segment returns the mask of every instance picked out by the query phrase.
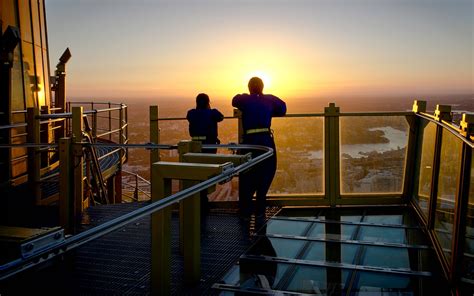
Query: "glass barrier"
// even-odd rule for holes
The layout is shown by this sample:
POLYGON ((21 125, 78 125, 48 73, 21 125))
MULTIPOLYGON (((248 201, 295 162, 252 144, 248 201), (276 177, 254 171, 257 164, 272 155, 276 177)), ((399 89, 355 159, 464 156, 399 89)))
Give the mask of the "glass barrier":
POLYGON ((341 189, 341 194, 362 193, 401 193, 403 189, 403 183, 405 167, 406 152, 406 148, 408 140, 408 125, 404 116, 356 116, 340 117, 340 155, 341 189))
POLYGON ((462 141, 454 136, 448 131, 443 128, 441 150, 441 158, 439 170, 439 177, 437 187, 437 197, 435 219, 435 230, 446 257, 449 262, 452 252, 451 247, 454 216, 454 211, 456 192, 459 181, 459 174, 462 155, 461 156, 462 141))
MULTIPOLYGON (((463 266, 463 277, 470 280, 474 280, 474 157, 472 157, 470 177, 470 181, 469 196, 467 213, 466 222, 465 245, 464 255, 462 264, 463 266)), ((474 148, 472 152, 472 155, 474 155, 474 148)))
POLYGON ((420 127, 420 136, 418 144, 418 147, 421 147, 417 161, 419 164, 418 189, 418 194, 414 194, 414 200, 419 206, 425 218, 428 218, 429 201, 431 190, 432 170, 434 155, 435 144, 436 128, 436 124, 433 123, 426 120, 421 120, 420 127))
POLYGON ((274 118, 272 122, 277 151, 277 171, 269 193, 278 194, 320 194, 324 193, 324 119, 321 117, 301 117, 297 118, 274 118))

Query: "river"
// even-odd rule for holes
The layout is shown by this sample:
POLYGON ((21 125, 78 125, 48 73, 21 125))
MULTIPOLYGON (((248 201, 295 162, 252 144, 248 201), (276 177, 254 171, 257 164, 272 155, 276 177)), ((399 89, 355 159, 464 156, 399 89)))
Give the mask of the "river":
MULTIPOLYGON (((408 136, 407 131, 401 131, 390 126, 380 127, 370 128, 369 131, 379 130, 384 132, 384 136, 390 141, 387 143, 361 144, 347 145, 341 145, 341 154, 347 154, 354 158, 359 158, 364 156, 359 153, 366 153, 374 151, 383 152, 405 147, 408 141, 408 136)), ((323 151, 321 150, 309 151, 309 158, 314 159, 323 159, 323 151)))

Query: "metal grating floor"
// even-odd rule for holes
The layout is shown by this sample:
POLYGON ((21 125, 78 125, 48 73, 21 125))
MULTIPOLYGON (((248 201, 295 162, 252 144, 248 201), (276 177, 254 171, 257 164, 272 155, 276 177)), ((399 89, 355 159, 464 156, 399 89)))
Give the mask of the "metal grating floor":
MULTIPOLYGON (((108 294, 137 295, 149 294, 150 288, 150 219, 147 217, 105 236, 82 247, 77 250, 73 259, 71 277, 77 288, 79 294, 108 294)), ((177 213, 172 214, 172 293, 182 295, 211 294, 210 288, 238 259, 249 247, 254 241, 254 234, 259 226, 252 221, 242 221, 233 210, 212 210, 202 221, 201 256, 201 266, 202 276, 200 285, 196 287, 183 286, 183 260, 178 247, 178 223, 179 219, 177 213)), ((83 218, 83 230, 87 229, 144 205, 145 203, 124 204, 101 206, 89 208, 83 218)), ((277 212, 279 208, 269 208, 266 213, 268 218, 277 212)))

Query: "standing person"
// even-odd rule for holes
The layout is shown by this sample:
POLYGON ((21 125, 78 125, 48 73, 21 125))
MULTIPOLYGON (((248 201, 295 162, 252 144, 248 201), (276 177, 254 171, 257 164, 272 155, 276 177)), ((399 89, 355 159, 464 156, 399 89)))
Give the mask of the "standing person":
MULTIPOLYGON (((189 133, 193 140, 202 142, 204 144, 218 144, 221 142, 218 138, 218 122, 222 121, 224 117, 222 113, 216 109, 211 109, 209 96, 204 93, 199 93, 196 98, 196 108, 188 111, 186 117, 189 123, 189 133)), ((204 213, 208 211, 208 204, 207 189, 200 192, 201 210, 204 213)), ((207 153, 216 153, 218 149, 203 149, 202 152, 207 153)))
MULTIPOLYGON (((239 176, 239 206, 241 215, 246 216, 251 215, 251 199, 256 192, 256 204, 255 213, 257 217, 263 217, 265 213, 265 208, 266 196, 271 184, 276 171, 277 160, 275 143, 271 129, 271 118, 286 115, 286 106, 285 102, 275 96, 268 94, 263 94, 264 83, 259 77, 252 77, 248 83, 248 87, 250 94, 239 94, 234 97, 231 104, 242 112, 243 138, 243 144, 249 144, 266 146, 274 149, 274 153, 272 156, 248 171, 239 176)), ((252 151, 253 158, 254 157, 264 152, 259 151, 252 151)))
MULTIPOLYGON (((196 98, 196 108, 188 111, 186 117, 189 123, 189 133, 192 139, 196 141, 200 141, 204 144, 218 144, 221 142, 218 138, 218 122, 221 122, 224 118, 223 114, 216 109, 211 109, 209 96, 204 93, 199 93, 196 98)), ((202 152, 212 153, 216 153, 217 149, 206 149, 202 152)))

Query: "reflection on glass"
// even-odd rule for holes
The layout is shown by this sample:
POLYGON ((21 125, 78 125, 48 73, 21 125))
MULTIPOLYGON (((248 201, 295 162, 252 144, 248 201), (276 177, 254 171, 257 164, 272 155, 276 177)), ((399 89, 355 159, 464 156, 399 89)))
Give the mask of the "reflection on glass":
POLYGON ((376 295, 386 295, 384 294, 378 294, 385 292, 389 295, 414 295, 413 287, 417 285, 413 282, 417 279, 412 279, 407 276, 403 276, 386 274, 365 272, 358 272, 358 279, 355 284, 355 290, 359 292, 359 293, 355 295, 368 295, 365 293, 377 293, 376 295))
POLYGON ((323 155, 324 139, 323 118, 315 117, 310 118, 274 118, 272 122, 277 150, 278 165, 276 174, 270 189, 270 193, 324 193, 324 159, 323 155))
POLYGON ((268 234, 274 234, 295 235, 303 235, 304 233, 311 223, 310 222, 296 221, 273 220, 270 220, 267 225, 267 229, 266 230, 268 234))
POLYGON ((472 156, 470 178, 469 198, 466 222, 465 247, 463 263, 463 277, 470 279, 474 279, 474 148, 472 152, 471 150, 472 156))
POLYGON ((235 282, 243 288, 275 289, 279 283, 284 277, 288 270, 293 265, 272 262, 258 261, 254 261, 241 259, 239 268, 238 279, 231 277, 237 275, 236 271, 226 277, 229 282, 235 282))
POLYGON ((36 69, 36 80, 35 91, 37 95, 38 101, 39 106, 43 106, 46 104, 45 91, 44 83, 43 62, 43 56, 41 48, 42 47, 36 46, 33 48, 35 49, 36 69))
POLYGON ((295 240, 279 238, 269 238, 262 236, 249 251, 248 254, 257 255, 268 256, 282 258, 289 258, 294 259, 298 254, 300 250, 306 242, 302 240, 295 240))
POLYGON ((419 161, 419 171, 418 190, 418 194, 414 196, 415 200, 419 205, 422 212, 427 219, 428 215, 428 207, 431 190, 432 170, 434 156, 435 142, 436 128, 436 124, 423 120, 421 126, 425 126, 424 127, 420 141, 421 141, 421 157, 419 161))
POLYGON ((401 228, 390 228, 382 227, 366 226, 361 227, 358 239, 364 241, 375 242, 398 243, 406 243, 405 233, 405 229, 401 228))
POLYGON ((31 28, 31 22, 30 7, 26 0, 21 2, 19 2, 19 8, 20 28, 20 32, 22 40, 31 43, 33 42, 31 28))
POLYGON ((451 254, 452 226, 453 226, 455 198, 458 183, 459 173, 461 162, 461 148, 462 142, 448 131, 443 129, 441 149, 441 157, 438 182, 437 187, 437 201, 435 219, 435 230, 444 252, 447 259, 450 260, 451 254))
POLYGON ((401 268, 410 269, 410 261, 408 249, 402 248, 392 248, 372 246, 365 247, 365 252, 362 263, 363 265, 383 267, 397 268, 401 268))
POLYGON ((36 106, 35 101, 36 79, 34 71, 33 47, 32 43, 29 43, 22 41, 23 65, 23 79, 26 101, 26 106, 27 108, 36 106))
POLYGON ((40 25, 39 15, 38 2, 37 0, 31 0, 31 17, 33 28, 33 35, 34 43, 35 45, 40 47, 41 45, 40 25))
POLYGON ((366 215, 363 222, 375 223, 377 224, 396 225, 403 225, 403 215, 366 215))
POLYGON ((345 194, 356 193, 401 193, 403 189, 403 180, 405 167, 406 149, 408 138, 408 125, 404 117, 400 116, 392 116, 380 117, 377 116, 373 117, 340 117, 340 149, 341 193, 345 194))

